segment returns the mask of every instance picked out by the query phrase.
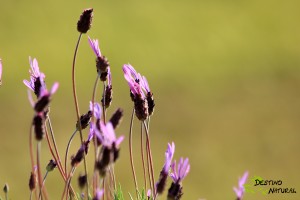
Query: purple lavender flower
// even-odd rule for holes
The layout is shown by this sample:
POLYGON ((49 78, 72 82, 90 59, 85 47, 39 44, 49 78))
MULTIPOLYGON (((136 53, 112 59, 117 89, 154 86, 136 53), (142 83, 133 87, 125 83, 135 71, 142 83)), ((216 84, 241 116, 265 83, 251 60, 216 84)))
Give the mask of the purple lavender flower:
POLYGON ((233 188, 233 189, 236 194, 237 200, 242 200, 245 190, 244 185, 246 183, 248 176, 248 175, 249 174, 247 170, 240 179, 239 177, 238 188, 234 187, 233 188))
POLYGON ((33 61, 30 56, 29 58, 29 62, 30 64, 31 70, 29 70, 30 76, 30 81, 26 80, 23 80, 23 83, 31 90, 35 93, 37 97, 39 97, 42 90, 45 89, 44 79, 45 77, 44 73, 40 72, 39 65, 38 67, 38 62, 34 57, 33 61))
POLYGON ((91 100, 90 102, 90 111, 93 111, 94 115, 94 117, 98 120, 102 119, 101 118, 102 113, 102 109, 99 103, 95 102, 94 101, 94 106, 91 100))
POLYGON ((154 107, 155 106, 152 91, 151 93, 150 88, 147 80, 145 77, 138 73, 136 71, 130 64, 124 64, 123 66, 124 78, 126 79, 129 86, 132 100, 134 102, 136 115, 138 119, 143 121, 144 120, 153 113, 154 107))
POLYGON ((102 55, 100 50, 98 40, 94 40, 88 37, 89 43, 92 49, 96 56, 96 66, 98 74, 101 80, 102 81, 106 81, 107 79, 109 67, 109 63, 106 57, 102 55))
POLYGON ((117 138, 116 137, 113 126, 109 121, 106 125, 101 120, 100 124, 100 128, 101 132, 99 132, 96 128, 95 130, 95 134, 102 144, 101 153, 99 159, 96 163, 96 165, 95 165, 99 172, 101 176, 105 176, 105 175, 110 164, 115 162, 119 156, 119 147, 120 143, 124 140, 124 136, 119 136, 121 137, 117 138))
POLYGON ((102 105, 103 105, 107 108, 111 105, 112 99, 112 92, 113 94, 112 87, 112 83, 111 74, 110 67, 108 67, 107 74, 107 83, 108 83, 106 87, 105 86, 104 97, 103 95, 101 101, 102 105))
POLYGON ((156 184, 156 191, 158 194, 162 194, 164 190, 166 183, 167 178, 169 173, 169 171, 171 164, 172 160, 175 150, 175 145, 173 141, 171 144, 169 142, 167 149, 165 153, 165 163, 161 172, 160 171, 160 176, 158 182, 156 184))
POLYGON ((176 161, 174 161, 171 165, 172 172, 170 175, 170 176, 173 180, 173 182, 171 186, 168 191, 168 199, 171 200, 179 200, 183 194, 182 189, 183 191, 182 183, 181 183, 184 178, 186 177, 190 170, 190 167, 189 160, 187 157, 186 159, 180 158, 180 160, 177 166, 176 165, 176 161))
POLYGON ((0 57, 0 86, 2 83, 2 59, 0 57))

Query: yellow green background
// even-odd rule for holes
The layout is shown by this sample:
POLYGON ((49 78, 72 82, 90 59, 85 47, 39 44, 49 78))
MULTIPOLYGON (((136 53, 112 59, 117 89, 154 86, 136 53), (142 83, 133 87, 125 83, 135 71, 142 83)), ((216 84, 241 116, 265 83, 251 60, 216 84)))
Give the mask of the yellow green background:
MULTIPOLYGON (((21 80, 30 78, 28 56, 37 57, 41 70, 45 73, 48 87, 58 80, 60 86, 51 103, 51 117, 60 153, 64 155, 65 146, 75 127, 76 118, 71 87, 71 64, 78 33, 76 29, 77 20, 84 8, 94 7, 94 18, 92 28, 88 33, 90 37, 99 39, 101 51, 110 61, 112 74, 114 95, 112 107, 108 111, 108 117, 119 107, 124 109, 125 118, 117 131, 118 135, 125 134, 126 138, 121 147, 121 156, 115 167, 118 181, 122 185, 126 198, 129 199, 127 192, 134 193, 128 150, 128 139, 129 121, 132 105, 127 84, 124 79, 121 68, 124 63, 130 63, 148 79, 156 101, 155 113, 151 120, 151 139, 156 177, 163 166, 164 154, 168 142, 174 141, 176 145, 175 158, 190 157, 191 171, 183 183, 184 200, 195 200, 236 199, 232 187, 238 185, 238 177, 248 170, 251 177, 258 176, 268 179, 284 181, 282 187, 294 187, 298 193, 294 194, 276 194, 264 196, 260 194, 245 194, 245 200, 262 199, 300 199, 300 163, 299 159, 300 145, 300 50, 299 1, 267 0, 240 1, 166 0, 92 0, 41 1, 31 0, 1 0, 0 5, 0 56, 3 61, 3 83, 0 89, 0 186, 9 183, 11 199, 29 199, 28 183, 30 168, 28 140, 33 111, 27 99, 27 90, 21 80)), ((79 50, 77 64, 77 87, 81 112, 87 111, 96 75, 94 55, 88 44, 87 36, 83 36, 79 50)), ((50 199, 60 199, 63 188, 63 183, 57 170, 49 175, 46 185, 50 199)), ((142 187, 142 179, 139 146, 139 123, 135 119, 134 140, 135 164, 138 169, 139 183, 142 187)), ((51 157, 44 141, 42 162, 44 167, 51 157)), ((71 153, 75 153, 79 146, 79 136, 72 144, 71 153)), ((96 99, 100 100, 101 86, 96 99)), ((93 166, 90 162, 88 171, 92 171, 93 166)), ((89 154, 89 161, 93 160, 93 154, 89 154)), ((77 172, 83 172, 82 165, 77 172)), ((72 185, 76 185, 75 177, 72 185)))

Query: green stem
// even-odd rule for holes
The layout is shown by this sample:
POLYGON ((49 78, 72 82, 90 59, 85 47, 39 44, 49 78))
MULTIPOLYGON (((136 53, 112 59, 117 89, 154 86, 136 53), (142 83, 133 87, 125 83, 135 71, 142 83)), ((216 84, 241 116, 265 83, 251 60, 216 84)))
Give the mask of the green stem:
MULTIPOLYGON (((80 42, 82 34, 83 33, 80 33, 76 46, 73 59, 72 70, 72 80, 73 92, 74 100, 76 111, 77 118, 79 131, 80 135, 81 144, 83 145, 84 143, 82 133, 82 129, 80 121, 80 114, 78 102, 77 97, 76 89, 75 74, 75 68, 76 60, 78 49, 80 42)), ((83 156, 84 162, 84 167, 85 175, 88 176, 87 167, 87 165, 85 153, 84 151, 84 158, 83 156)), ((87 181, 87 196, 89 193, 89 184, 87 181)))
POLYGON ((68 154, 71 143, 78 130, 79 129, 76 129, 71 136, 68 142, 65 154, 65 162, 64 163, 65 167, 64 165, 65 169, 65 173, 67 173, 67 166, 68 154))

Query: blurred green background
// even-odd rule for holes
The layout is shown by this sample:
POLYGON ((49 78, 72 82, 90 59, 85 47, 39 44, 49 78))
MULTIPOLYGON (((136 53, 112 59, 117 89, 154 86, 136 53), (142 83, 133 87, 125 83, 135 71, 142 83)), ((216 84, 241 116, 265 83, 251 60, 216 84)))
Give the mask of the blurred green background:
MULTIPOLYGON (((128 138, 129 122, 132 106, 129 96, 129 89, 123 77, 121 68, 124 63, 130 63, 140 72, 147 77, 156 100, 156 109, 151 121, 151 134, 155 169, 157 178, 162 166, 167 142, 174 141, 176 145, 175 158, 190 157, 191 171, 183 183, 184 191, 183 199, 189 200, 208 199, 236 199, 232 187, 238 185, 238 178, 248 169, 251 178, 255 175, 268 179, 284 181, 282 187, 295 187, 298 194, 276 194, 264 196, 260 194, 245 194, 245 199, 300 199, 300 163, 299 159, 300 145, 300 50, 299 1, 265 0, 242 1, 160 0, 145 1, 141 0, 115 0, 71 1, 1 0, 0 5, 0 56, 3 61, 3 84, 0 88, 0 159, 0 185, 9 182, 11 199, 29 199, 28 179, 30 174, 30 164, 28 142, 29 129, 33 113, 27 98, 27 90, 21 80, 29 78, 28 56, 37 57, 41 69, 46 75, 46 80, 49 88, 55 80, 61 84, 51 103, 51 117, 60 152, 63 156, 67 141, 74 129, 76 118, 71 89, 71 64, 77 37, 76 24, 83 8, 94 7, 94 17, 92 29, 87 33, 90 37, 99 39, 101 51, 110 60, 113 79, 114 98, 112 106, 108 113, 109 117, 118 106, 124 109, 125 118, 116 133, 126 135, 126 139, 121 148, 121 156, 116 165, 117 177, 125 192, 134 193, 128 151, 128 138)), ((87 111, 95 76, 95 57, 88 44, 87 35, 83 36, 77 62, 77 82, 80 108, 83 113, 87 111)), ((56 170, 48 178, 46 185, 51 199, 59 199, 63 190, 63 185, 59 174, 56 170)), ((139 151, 139 124, 135 123, 134 142, 135 161, 138 172, 140 185, 142 185, 141 165, 139 151)), ((50 158, 49 152, 43 142, 43 165, 45 166, 50 158)), ((74 154, 80 144, 78 137, 69 151, 74 154)), ((101 87, 98 87, 98 102, 100 99, 101 87)), ((83 171, 81 166, 77 172, 83 171)), ((76 185, 75 178, 72 185, 76 185)), ((92 171, 92 163, 89 167, 92 171)))

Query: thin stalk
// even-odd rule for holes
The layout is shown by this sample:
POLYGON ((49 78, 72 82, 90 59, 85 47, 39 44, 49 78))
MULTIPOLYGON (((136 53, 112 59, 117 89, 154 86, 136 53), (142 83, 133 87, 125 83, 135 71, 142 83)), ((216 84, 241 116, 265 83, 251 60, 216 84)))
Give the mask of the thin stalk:
POLYGON ((8 200, 8 192, 6 192, 5 195, 5 199, 8 200))
MULTIPOLYGON (((40 162, 41 146, 41 141, 38 141, 37 144, 37 164, 38 178, 40 193, 43 192, 43 195, 44 195, 46 200, 48 199, 47 192, 46 194, 45 188, 42 188, 42 182, 41 167, 40 162)), ((43 197, 42 195, 41 199, 43 199, 43 197)))
MULTIPOLYGON (((151 169, 149 159, 149 155, 147 152, 146 156, 147 154, 147 168, 149 181, 150 185, 151 191, 153 191, 153 187, 152 189, 153 184, 152 183, 154 180, 151 179, 151 176, 150 167, 151 169)), ((150 121, 150 116, 147 121, 148 133, 149 131, 149 127, 150 123, 149 125, 150 121)), ((146 152, 150 151, 148 149, 147 143, 146 145, 146 152)))
POLYGON ((134 107, 132 112, 130 124, 129 139, 129 147, 130 159, 132 171, 134 179, 135 188, 136 192, 136 198, 138 198, 138 185, 137 181, 136 174, 134 166, 133 158, 132 147, 132 134, 133 122, 135 110, 134 107))
MULTIPOLYGON (((146 141, 148 152, 150 160, 151 172, 152 184, 153 190, 155 190, 154 179, 155 181, 154 176, 154 172, 153 163, 151 150, 151 146, 149 134, 148 129, 144 120, 143 122, 146 133, 147 138, 146 141)), ((155 191, 152 191, 154 199, 155 200, 155 191)))
MULTIPOLYGON (((56 163, 63 169, 62 166, 61 160, 57 146, 56 139, 55 141, 54 133, 51 122, 49 115, 47 118, 48 118, 48 125, 50 130, 50 134, 52 139, 53 144, 57 159, 56 163)), ((65 175, 68 172, 63 171, 65 175)))
MULTIPOLYGON (((34 165, 34 157, 33 142, 33 137, 32 139, 33 132, 32 127, 33 129, 33 125, 30 126, 29 137, 29 146, 30 154, 32 173, 35 174, 34 165)), ((37 190, 35 190, 35 199, 37 199, 38 195, 37 190)))
MULTIPOLYGON (((72 82, 73 90, 74 100, 76 111, 76 112, 80 135, 81 144, 83 145, 84 143, 82 134, 82 130, 80 120, 80 114, 78 102, 77 97, 76 89, 75 72, 75 68, 76 60, 79 44, 81 39, 82 33, 80 33, 76 46, 73 59, 72 70, 72 82)), ((84 162, 84 170, 86 175, 88 175, 87 169, 87 165, 85 153, 84 151, 84 158, 83 156, 84 162)), ((89 193, 89 184, 87 181, 87 196, 89 193)))
POLYGON ((67 166, 68 154, 71 143, 78 130, 77 127, 71 136, 68 142, 65 154, 65 162, 64 163, 65 171, 67 174, 67 166))
POLYGON ((30 195, 29 200, 32 200, 32 191, 30 191, 30 195))
MULTIPOLYGON (((77 167, 73 166, 68 176, 68 178, 66 182, 65 181, 65 185, 64 190, 62 195, 61 200, 63 200, 66 193, 66 198, 68 198, 68 189, 70 186, 71 179, 76 168, 77 167)), ((73 196, 75 196, 77 200, 77 198, 76 194, 73 196)))
MULTIPOLYGON (((42 185, 42 189, 45 183, 45 181, 49 172, 50 171, 47 171, 43 179, 42 185)), ((39 194, 39 199, 41 199, 41 191, 39 194)))
POLYGON ((147 182, 146 173, 145 164, 144 153, 144 149, 143 134, 143 125, 141 122, 141 153, 142 163, 143 169, 144 181, 144 185, 146 191, 147 188, 147 182))

